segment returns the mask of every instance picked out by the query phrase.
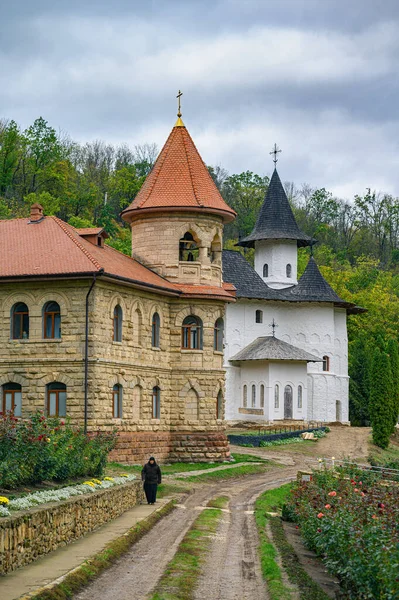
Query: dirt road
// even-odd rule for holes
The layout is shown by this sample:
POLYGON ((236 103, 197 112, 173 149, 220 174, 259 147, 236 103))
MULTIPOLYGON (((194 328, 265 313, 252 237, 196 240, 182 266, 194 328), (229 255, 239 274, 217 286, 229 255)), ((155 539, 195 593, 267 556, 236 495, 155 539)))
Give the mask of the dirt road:
POLYGON ((196 594, 196 600, 267 600, 267 593, 261 574, 257 551, 258 541, 253 512, 253 502, 263 490, 276 487, 295 477, 298 466, 282 468, 274 468, 262 474, 215 485, 203 485, 188 496, 184 502, 169 515, 162 520, 111 568, 98 578, 87 588, 75 597, 78 600, 95 600, 99 598, 125 600, 143 600, 150 597, 165 568, 175 553, 180 542, 204 505, 213 497, 223 495, 230 496, 230 513, 224 513, 224 518, 213 542, 196 594))

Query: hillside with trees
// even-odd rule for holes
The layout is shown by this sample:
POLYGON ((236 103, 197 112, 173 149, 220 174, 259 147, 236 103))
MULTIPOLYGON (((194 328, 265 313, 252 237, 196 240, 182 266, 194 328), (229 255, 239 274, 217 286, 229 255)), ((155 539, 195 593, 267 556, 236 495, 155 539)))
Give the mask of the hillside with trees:
MULTIPOLYGON (((367 308, 368 314, 349 317, 350 367, 350 412, 352 424, 366 425, 376 416, 375 399, 382 394, 380 380, 376 389, 375 371, 380 364, 391 373, 386 379, 389 389, 384 392, 391 403, 389 423, 393 422, 399 413, 399 361, 397 351, 399 311, 399 198, 366 188, 350 200, 336 198, 326 189, 313 189, 311 185, 286 182, 285 188, 299 226, 304 231, 318 240, 314 254, 324 276, 342 298, 367 308)), ((103 226, 111 236, 107 243, 130 255, 130 230, 120 218, 120 212, 130 204, 138 192, 155 161, 158 151, 155 144, 136 145, 132 148, 125 145, 114 146, 99 140, 83 144, 72 141, 68 135, 58 132, 41 117, 24 131, 13 121, 0 120, 0 219, 28 216, 30 205, 39 201, 47 215, 55 215, 77 227, 103 226)), ((225 232, 225 247, 232 249, 238 239, 250 234, 269 182, 269 177, 249 172, 230 174, 220 166, 212 166, 209 171, 223 197, 238 215, 234 223, 227 225, 225 232)), ((308 249, 299 249, 299 275, 303 271, 308 259, 308 249)), ((245 257, 251 262, 253 251, 248 250, 245 257)))

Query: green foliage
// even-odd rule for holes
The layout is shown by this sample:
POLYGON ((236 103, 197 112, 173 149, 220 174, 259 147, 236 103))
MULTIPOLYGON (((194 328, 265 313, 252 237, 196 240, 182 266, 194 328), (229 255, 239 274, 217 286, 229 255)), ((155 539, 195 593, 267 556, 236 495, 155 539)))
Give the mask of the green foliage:
POLYGON ((70 420, 64 420, 57 418, 46 418, 40 411, 23 420, 15 417, 8 413, 0 415, 0 487, 15 488, 24 485, 37 483, 52 479, 58 481, 62 481, 82 476, 102 476, 105 467, 108 453, 114 447, 116 439, 115 433, 98 433, 85 435, 81 429, 71 425, 70 420))
POLYGON ((392 408, 393 412, 392 417, 392 424, 394 428, 397 423, 399 415, 399 360, 398 343, 394 338, 389 338, 387 346, 387 350, 390 360, 391 369, 392 377, 392 383, 393 387, 392 392, 392 408))
POLYGON ((373 442, 378 446, 382 448, 387 448, 389 444, 389 440, 393 430, 393 417, 395 409, 395 404, 393 394, 393 387, 391 367, 388 355, 377 347, 374 351, 371 372, 370 403, 370 414, 373 431, 373 442))
POLYGON ((288 505, 289 510, 294 514, 304 540, 309 547, 322 557, 329 571, 338 576, 349 597, 368 599, 382 598, 393 599, 397 597, 397 579, 399 559, 399 532, 397 525, 399 514, 399 488, 394 485, 380 485, 380 481, 375 475, 360 471, 342 469, 338 471, 328 471, 314 472, 312 482, 297 483, 288 505))

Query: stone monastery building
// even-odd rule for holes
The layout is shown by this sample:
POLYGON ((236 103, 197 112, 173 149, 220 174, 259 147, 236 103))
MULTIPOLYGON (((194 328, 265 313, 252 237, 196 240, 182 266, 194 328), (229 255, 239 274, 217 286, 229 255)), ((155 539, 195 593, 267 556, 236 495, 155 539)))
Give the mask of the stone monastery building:
POLYGON ((340 300, 321 275, 312 257, 302 278, 297 283, 297 247, 309 245, 311 240, 298 229, 276 170, 253 233, 240 244, 255 247, 255 271, 239 252, 224 251, 222 276, 223 225, 236 217, 234 211, 224 202, 179 115, 177 121, 137 197, 121 215, 132 229, 132 258, 104 244, 107 234, 102 228, 77 229, 55 217, 44 215, 41 205, 33 205, 29 218, 0 221, 0 365, 1 409, 22 417, 33 410, 44 409, 51 416, 69 416, 89 430, 118 428, 120 434, 114 457, 123 462, 139 462, 154 452, 159 460, 223 460, 229 455, 224 419, 283 419, 348 420, 348 388, 346 315, 359 309, 340 300), (269 324, 274 319, 278 326, 278 337, 271 336, 269 324))
POLYGON ((225 304, 234 300, 234 287, 222 282, 222 248, 223 224, 233 219, 236 214, 222 199, 180 116, 138 196, 121 216, 131 225, 133 254, 131 258, 104 244, 107 234, 103 229, 76 229, 55 217, 43 215, 42 206, 32 205, 30 218, 0 221, 0 378, 2 410, 11 410, 20 417, 35 409, 45 409, 49 415, 69 416, 93 430, 118 427, 120 434, 115 456, 119 461, 134 462, 145 460, 152 452, 161 460, 221 460, 229 454, 224 422, 224 394, 223 337, 225 304))

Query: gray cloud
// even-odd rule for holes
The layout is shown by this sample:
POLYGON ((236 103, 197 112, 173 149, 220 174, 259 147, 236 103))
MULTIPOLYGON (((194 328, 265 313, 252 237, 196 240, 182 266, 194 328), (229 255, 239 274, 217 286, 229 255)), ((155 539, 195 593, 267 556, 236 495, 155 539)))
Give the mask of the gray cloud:
POLYGON ((285 0, 154 1, 145 3, 119 0, 110 3, 103 0, 58 2, 22 0, 2 7, 0 26, 0 117, 13 118, 25 127, 39 115, 81 141, 99 138, 112 142, 164 142, 175 118, 177 88, 184 89, 183 117, 206 163, 218 163, 235 172, 248 169, 262 173, 271 172, 269 149, 276 140, 284 149, 279 165, 282 179, 326 187, 348 198, 368 187, 399 194, 399 170, 397 166, 399 130, 397 66, 399 53, 399 5, 396 0, 385 0, 380 6, 373 0, 285 0))

